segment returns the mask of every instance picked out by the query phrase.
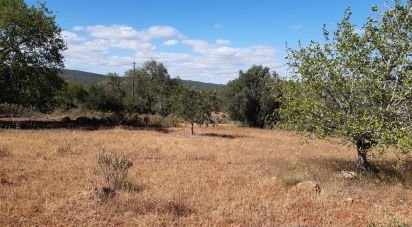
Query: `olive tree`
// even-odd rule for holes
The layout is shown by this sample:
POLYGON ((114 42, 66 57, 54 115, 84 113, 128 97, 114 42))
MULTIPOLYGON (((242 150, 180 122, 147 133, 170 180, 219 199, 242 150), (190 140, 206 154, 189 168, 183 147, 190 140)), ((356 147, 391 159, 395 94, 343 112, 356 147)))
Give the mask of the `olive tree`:
POLYGON ((180 93, 175 99, 174 110, 175 108, 175 113, 186 121, 190 123, 191 127, 191 135, 194 135, 194 124, 202 125, 210 123, 212 120, 212 112, 217 110, 217 101, 216 92, 212 91, 199 91, 183 88, 180 93))
POLYGON ((376 6, 372 7, 372 15, 360 30, 350 22, 351 14, 350 9, 346 10, 343 20, 338 25, 331 39, 328 30, 324 26, 325 43, 321 44, 313 41, 306 48, 301 45, 295 50, 289 49, 288 59, 290 67, 294 70, 296 77, 295 83, 288 87, 288 94, 284 96, 280 113, 283 123, 296 129, 314 132, 321 136, 339 136, 356 145, 358 154, 357 168, 361 171, 377 170, 367 159, 367 155, 371 148, 377 146, 384 148, 390 147, 394 149, 400 158, 409 153, 412 146, 412 73, 411 69, 412 35, 412 11, 411 2, 394 1, 386 3, 383 9, 379 12, 376 6))

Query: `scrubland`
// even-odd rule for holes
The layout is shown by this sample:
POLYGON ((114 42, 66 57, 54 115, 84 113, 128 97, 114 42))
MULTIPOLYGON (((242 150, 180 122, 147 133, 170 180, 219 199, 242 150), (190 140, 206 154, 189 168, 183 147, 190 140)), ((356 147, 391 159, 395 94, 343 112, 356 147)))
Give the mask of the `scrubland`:
POLYGON ((347 179, 336 177, 336 172, 343 170, 354 171, 355 167, 356 152, 353 147, 326 140, 308 140, 304 137, 291 132, 242 128, 231 126, 220 126, 205 128, 196 128, 197 136, 191 136, 187 127, 158 130, 141 130, 121 128, 94 130, 0 130, 0 226, 45 225, 104 226, 108 225, 167 226, 173 225, 182 226, 355 226, 412 224, 412 168, 409 161, 400 175, 391 166, 394 160, 390 155, 385 157, 375 156, 370 159, 382 170, 377 176, 361 176, 356 179, 347 179), (133 190, 118 191, 114 197, 103 200, 96 195, 96 191, 103 184, 97 168, 97 155, 102 151, 124 153, 133 163, 128 175, 128 181, 133 184, 133 190), (305 180, 313 180, 319 182, 321 193, 302 194, 293 190, 296 183, 305 180))

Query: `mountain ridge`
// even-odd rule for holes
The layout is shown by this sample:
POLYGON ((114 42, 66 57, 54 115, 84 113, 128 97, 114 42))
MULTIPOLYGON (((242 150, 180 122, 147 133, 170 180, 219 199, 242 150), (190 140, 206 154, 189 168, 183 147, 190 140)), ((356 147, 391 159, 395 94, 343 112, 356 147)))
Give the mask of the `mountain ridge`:
MULTIPOLYGON (((86 85, 90 85, 88 86, 94 85, 105 79, 106 75, 95 73, 78 70, 67 69, 63 69, 61 73, 59 75, 66 80, 72 80, 80 83, 86 85)), ((191 80, 185 80, 181 79, 182 83, 187 86, 194 89, 206 90, 209 89, 219 89, 224 87, 226 85, 222 84, 219 84, 202 82, 191 80)))

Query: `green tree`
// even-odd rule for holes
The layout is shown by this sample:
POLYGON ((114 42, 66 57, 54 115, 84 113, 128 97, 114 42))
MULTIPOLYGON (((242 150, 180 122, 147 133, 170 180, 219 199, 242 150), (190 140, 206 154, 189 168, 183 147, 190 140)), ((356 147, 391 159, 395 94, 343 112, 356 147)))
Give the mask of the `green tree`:
POLYGON ((105 111, 120 112, 124 110, 123 100, 125 96, 125 92, 123 86, 123 79, 118 76, 117 74, 113 73, 109 73, 106 79, 95 86, 93 86, 89 89, 89 93, 87 103, 87 107, 90 109, 105 111))
POLYGON ((88 96, 88 93, 85 87, 81 84, 75 81, 68 80, 58 96, 57 98, 59 106, 65 109, 78 108, 84 104, 87 100, 88 96))
POLYGON ((276 119, 272 118, 274 110, 279 107, 279 102, 271 96, 272 88, 273 86, 279 79, 276 73, 271 74, 269 67, 258 66, 254 65, 245 72, 241 71, 239 73, 239 78, 229 82, 226 88, 224 98, 224 103, 227 103, 229 113, 231 118, 252 127, 263 127, 271 125, 276 119))
POLYGON ((136 70, 128 70, 125 75, 127 79, 126 82, 127 96, 125 101, 128 110, 141 113, 149 113, 153 114, 157 113, 163 116, 169 115, 172 111, 172 98, 175 92, 179 90, 182 85, 181 81, 177 79, 172 79, 168 73, 167 68, 162 63, 152 60, 146 62, 136 70), (132 88, 134 83, 134 89, 132 88))
MULTIPOLYGON (((412 46, 412 29, 411 2, 405 3, 394 1, 391 7, 375 17, 369 18, 359 33, 354 25, 350 23, 351 11, 348 9, 334 34, 330 40, 328 29, 323 29, 326 40, 325 44, 313 42, 307 47, 300 46, 297 50, 289 50, 289 65, 295 70, 297 77, 296 82, 289 87, 288 94, 284 96, 280 112, 283 122, 297 129, 314 132, 321 136, 339 136, 356 144, 358 155, 357 168, 361 171, 377 170, 367 159, 368 151, 375 146, 396 148, 396 152, 401 158, 403 154, 409 153, 412 146, 412 124, 411 120, 412 84, 411 58, 412 46)), ((377 12, 377 7, 373 7, 373 11, 377 12)))
POLYGON ((191 134, 194 135, 194 124, 198 124, 200 126, 204 124, 209 124, 212 120, 212 112, 216 110, 217 106, 216 97, 216 93, 212 91, 198 91, 185 88, 181 91, 180 95, 176 97, 174 101, 174 105, 175 113, 186 121, 190 123, 191 127, 191 134))
POLYGON ((58 76, 58 71, 64 67, 62 52, 66 47, 61 35, 61 28, 56 24, 55 17, 52 12, 48 10, 44 4, 40 4, 39 7, 31 6, 27 6, 23 0, 0 0, 0 103, 10 103, 21 104, 27 106, 36 106, 42 110, 46 110, 52 107, 54 103, 54 97, 64 84, 64 80, 58 76))

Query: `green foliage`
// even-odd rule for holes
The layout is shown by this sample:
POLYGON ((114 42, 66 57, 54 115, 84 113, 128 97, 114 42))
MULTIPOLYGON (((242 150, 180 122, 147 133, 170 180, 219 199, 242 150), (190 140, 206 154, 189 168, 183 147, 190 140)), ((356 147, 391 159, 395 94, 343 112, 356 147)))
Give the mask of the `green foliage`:
POLYGON ((278 77, 275 72, 272 76, 269 68, 261 66, 254 65, 246 72, 239 71, 239 78, 229 82, 226 88, 224 102, 227 104, 229 113, 231 118, 252 127, 263 127, 268 126, 277 121, 273 114, 274 110, 278 108, 280 103, 271 95, 273 85, 278 81, 278 77))
POLYGON ((63 79, 57 76, 58 72, 64 66, 61 52, 67 48, 61 36, 61 30, 56 23, 54 15, 42 4, 37 8, 34 6, 28 7, 23 0, 0 0, 0 103, 8 103, 21 104, 25 106, 35 106, 44 111, 52 108, 55 104, 54 96, 62 87, 64 83, 63 79))
POLYGON ((4 116, 13 117, 19 117, 30 116, 38 114, 40 114, 35 108, 31 107, 25 107, 21 105, 17 104, 13 104, 3 103, 4 104, 0 104, 0 114, 1 112, 4 116))
POLYGON ((374 146, 394 146, 402 154, 408 154, 412 147, 412 123, 410 118, 412 97, 412 74, 411 67, 412 37, 411 2, 404 4, 400 1, 395 1, 391 8, 374 18, 369 18, 362 28, 362 33, 356 32, 356 26, 350 23, 351 11, 347 10, 344 18, 338 25, 331 40, 328 31, 324 27, 325 44, 313 42, 307 47, 300 46, 298 50, 289 50, 288 58, 290 67, 295 70, 297 76, 295 82, 291 82, 284 90, 288 94, 283 96, 282 106, 279 112, 283 122, 290 127, 316 133, 321 136, 340 136, 346 140, 351 141, 357 146, 359 155, 358 166, 359 170, 370 170, 372 166, 366 161, 366 155, 369 149, 374 146))
POLYGON ((121 189, 128 188, 130 187, 130 183, 127 181, 127 177, 128 171, 134 164, 123 154, 109 153, 102 151, 98 156, 98 168, 102 177, 103 177, 106 187, 114 191, 121 189))
POLYGON ((61 73, 58 75, 67 81, 74 81, 84 85, 87 86, 97 85, 100 82, 106 79, 106 75, 94 73, 87 72, 76 70, 63 69, 61 73))
POLYGON ((188 88, 192 89, 193 90, 223 90, 225 87, 226 86, 222 84, 206 83, 197 81, 187 80, 181 80, 183 84, 184 85, 188 88))
POLYGON ((162 63, 151 60, 146 62, 140 67, 135 70, 128 70, 122 78, 112 73, 107 76, 72 70, 64 70, 61 76, 67 80, 67 84, 60 93, 57 99, 59 106, 65 109, 84 107, 92 110, 118 112, 123 111, 130 113, 150 114, 153 115, 158 114, 164 117, 173 113, 175 101, 180 95, 182 91, 188 87, 196 87, 196 90, 207 90, 211 91, 213 87, 224 87, 219 85, 189 81, 185 81, 178 78, 174 79, 170 77, 165 66, 162 63), (85 83, 86 86, 80 85, 85 83))
MULTIPOLYGON (((79 83, 83 84, 87 86, 95 85, 104 80, 105 80, 106 76, 106 75, 76 70, 63 69, 60 75, 63 78, 67 81, 75 81, 79 83)), ((194 90, 215 90, 219 91, 224 89, 225 85, 221 84, 208 83, 196 81, 189 80, 185 80, 177 78, 177 80, 182 81, 183 85, 194 90)), ((132 76, 133 72, 132 70, 126 73, 126 76, 132 76)))
POLYGON ((194 124, 202 125, 204 124, 208 124, 212 122, 212 112, 217 110, 217 99, 216 92, 212 91, 198 91, 187 89, 183 89, 178 97, 176 97, 174 106, 175 112, 178 116, 182 117, 183 119, 191 124, 191 134, 194 135, 194 129, 193 131, 194 124))
POLYGON ((74 108, 78 108, 82 106, 86 101, 88 97, 88 93, 84 86, 81 84, 77 82, 73 81, 67 81, 65 85, 57 97, 57 101, 59 106, 64 109, 66 110, 74 108))
POLYGON ((163 116, 171 115, 173 98, 179 92, 183 86, 180 80, 176 79, 171 79, 165 66, 161 63, 152 60, 144 63, 142 67, 137 69, 136 71, 130 70, 125 73, 127 78, 125 81, 126 96, 125 103, 127 110, 131 112, 148 113, 153 114, 157 113, 163 116))
POLYGON ((125 96, 125 91, 124 93, 122 78, 121 78, 115 74, 109 74, 104 81, 100 82, 98 85, 90 87, 86 105, 89 109, 94 110, 116 112, 120 112, 124 110, 123 100, 125 96))

